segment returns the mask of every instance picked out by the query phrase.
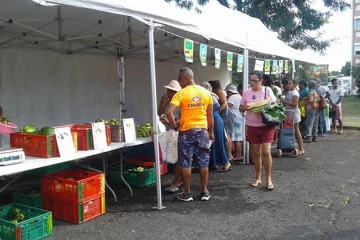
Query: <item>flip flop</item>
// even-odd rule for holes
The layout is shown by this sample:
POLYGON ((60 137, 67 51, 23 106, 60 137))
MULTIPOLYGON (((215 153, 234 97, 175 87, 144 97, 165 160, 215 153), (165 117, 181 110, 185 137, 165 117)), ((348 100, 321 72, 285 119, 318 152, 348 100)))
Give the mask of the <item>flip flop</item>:
POLYGON ((305 154, 305 151, 299 151, 298 154, 299 155, 305 154))
POLYGON ((170 194, 179 192, 179 188, 177 187, 173 189, 174 188, 169 187, 165 189, 166 192, 170 194))
POLYGON ((220 171, 221 172, 230 172, 231 170, 231 166, 227 167, 229 168, 222 167, 220 171))
POLYGON ((255 180, 255 181, 250 183, 250 186, 255 187, 259 186, 260 184, 261 186, 261 181, 255 180))
POLYGON ((241 158, 233 158, 232 161, 242 161, 243 159, 243 157, 239 157, 241 158))
POLYGON ((271 190, 270 191, 274 189, 274 185, 272 184, 268 185, 268 183, 266 186, 267 190, 271 190))

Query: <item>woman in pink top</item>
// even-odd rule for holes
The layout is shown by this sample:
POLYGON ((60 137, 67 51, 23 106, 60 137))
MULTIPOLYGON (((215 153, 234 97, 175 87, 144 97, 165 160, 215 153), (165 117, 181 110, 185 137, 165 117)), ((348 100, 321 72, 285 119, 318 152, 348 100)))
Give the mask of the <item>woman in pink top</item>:
POLYGON ((250 145, 252 157, 255 166, 256 178, 251 184, 251 186, 256 187, 261 184, 261 175, 262 163, 264 163, 266 179, 266 186, 268 190, 272 190, 274 187, 271 176, 272 161, 271 152, 271 144, 273 141, 275 127, 263 124, 261 114, 255 114, 248 110, 250 109, 247 104, 260 101, 265 99, 271 97, 271 102, 277 102, 272 90, 268 87, 262 86, 263 78, 262 73, 250 73, 250 82, 251 88, 245 91, 244 91, 240 105, 240 112, 246 112, 247 140, 250 145))

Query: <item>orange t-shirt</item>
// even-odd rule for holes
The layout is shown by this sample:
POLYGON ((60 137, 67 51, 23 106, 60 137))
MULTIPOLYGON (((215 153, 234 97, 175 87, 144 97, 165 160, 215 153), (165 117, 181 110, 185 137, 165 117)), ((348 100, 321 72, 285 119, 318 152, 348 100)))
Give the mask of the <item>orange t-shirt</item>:
POLYGON ((181 115, 180 120, 180 131, 185 131, 190 129, 199 128, 208 128, 207 119, 207 110, 208 106, 213 104, 212 98, 210 92, 198 85, 192 85, 184 88, 175 94, 172 99, 171 103, 180 108, 181 115))

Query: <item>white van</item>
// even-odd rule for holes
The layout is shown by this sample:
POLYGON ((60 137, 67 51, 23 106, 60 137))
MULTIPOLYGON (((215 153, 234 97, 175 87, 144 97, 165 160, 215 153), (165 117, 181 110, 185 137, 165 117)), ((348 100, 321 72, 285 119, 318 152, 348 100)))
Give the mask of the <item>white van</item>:
POLYGON ((352 79, 351 77, 341 77, 336 79, 338 79, 338 86, 344 90, 344 94, 347 95, 351 95, 352 79))

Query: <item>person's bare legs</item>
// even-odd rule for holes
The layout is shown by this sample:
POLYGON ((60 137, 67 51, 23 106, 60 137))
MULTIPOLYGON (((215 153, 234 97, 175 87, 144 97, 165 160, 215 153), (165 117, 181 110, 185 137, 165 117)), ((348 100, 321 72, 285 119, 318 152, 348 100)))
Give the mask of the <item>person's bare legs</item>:
POLYGON ((208 178, 209 168, 207 167, 200 167, 199 171, 200 175, 200 178, 202 190, 203 192, 207 192, 208 178))
POLYGON ((262 157, 263 162, 265 170, 266 179, 266 183, 268 188, 273 188, 272 178, 271 174, 272 164, 271 147, 271 143, 263 143, 261 147, 262 157))
POLYGON ((172 184, 168 189, 169 190, 173 190, 175 191, 178 187, 181 181, 182 167, 179 166, 178 163, 175 163, 174 168, 174 178, 172 184))
POLYGON ((243 145, 241 141, 236 141, 234 142, 235 148, 235 159, 241 159, 242 155, 242 147, 243 145))
POLYGON ((332 128, 334 132, 337 132, 336 121, 336 119, 334 118, 332 118, 332 128))
POLYGON ((227 138, 227 143, 226 143, 228 154, 229 160, 230 162, 233 158, 232 151, 232 141, 231 136, 227 134, 226 136, 227 138))
POLYGON ((182 168, 181 174, 183 182, 184 188, 184 192, 186 193, 190 193, 190 189, 191 173, 191 168, 182 168))
POLYGON ((261 172, 262 168, 261 149, 261 144, 251 144, 251 148, 252 160, 254 164, 255 168, 256 177, 255 181, 254 181, 250 184, 255 187, 261 184, 261 172))
POLYGON ((294 127, 296 139, 298 144, 300 154, 301 153, 303 153, 304 152, 303 143, 302 137, 299 129, 299 123, 294 123, 294 127))
POLYGON ((339 122, 340 132, 343 131, 343 123, 341 119, 339 119, 338 122, 339 122))

